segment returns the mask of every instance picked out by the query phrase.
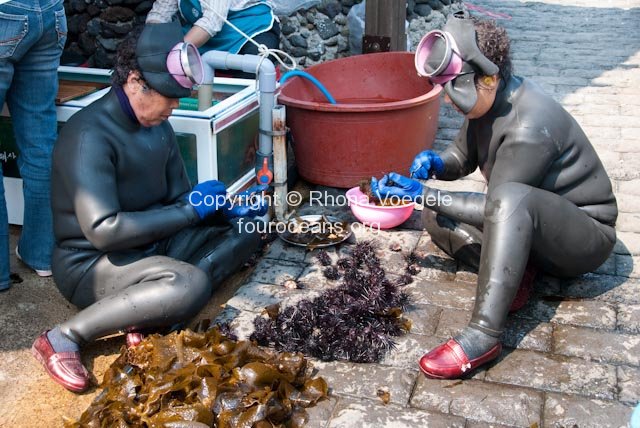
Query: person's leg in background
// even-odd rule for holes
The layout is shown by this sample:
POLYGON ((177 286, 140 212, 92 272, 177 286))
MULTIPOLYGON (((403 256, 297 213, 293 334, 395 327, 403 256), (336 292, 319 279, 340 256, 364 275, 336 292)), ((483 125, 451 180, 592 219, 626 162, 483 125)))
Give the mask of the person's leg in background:
POLYGON ((50 275, 51 257, 53 242, 52 217, 50 203, 50 179, 52 150, 57 137, 57 124, 55 102, 58 86, 57 71, 61 54, 66 40, 67 29, 64 9, 61 1, 42 5, 44 9, 39 16, 35 16, 30 21, 41 22, 42 34, 30 47, 14 65, 15 69, 11 88, 6 97, 12 120, 18 148, 20 152, 18 164, 23 183, 24 200, 25 204, 23 226, 18 248, 20 258, 39 274, 45 276, 50 275))
POLYGON ((8 218, 5 200, 4 187, 2 176, 2 165, 0 161, 0 291, 9 289, 10 285, 9 247, 8 226, 8 218))
MULTIPOLYGON (((0 6, 0 10, 3 14, 0 18, 0 61, 0 109, 4 104, 12 84, 14 73, 14 56, 19 44, 24 45, 29 40, 24 40, 27 34, 25 26, 29 18, 20 9, 5 4, 0 6)), ((3 179, 3 174, 0 175, 0 290, 7 290, 10 286, 9 244, 8 227, 8 219, 3 179)), ((4 154, 6 147, 2 146, 0 151, 4 154)), ((5 161, 0 160, 0 174, 3 169, 1 163, 5 161)))

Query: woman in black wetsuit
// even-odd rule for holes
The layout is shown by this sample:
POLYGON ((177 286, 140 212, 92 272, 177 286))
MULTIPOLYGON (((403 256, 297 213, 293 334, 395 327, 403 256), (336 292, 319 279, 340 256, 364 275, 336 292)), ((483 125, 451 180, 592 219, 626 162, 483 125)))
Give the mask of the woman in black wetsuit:
POLYGON ((192 83, 180 70, 181 60, 189 59, 189 68, 193 73, 200 65, 197 49, 182 43, 182 34, 177 24, 148 24, 138 38, 135 34, 119 46, 112 88, 106 95, 74 115, 62 129, 53 155, 52 204, 56 245, 54 251, 52 269, 57 287, 68 300, 82 309, 77 315, 41 335, 33 344, 32 351, 54 381, 77 393, 89 387, 89 376, 80 359, 79 346, 104 335, 126 330, 129 345, 141 340, 138 331, 180 324, 194 316, 206 303, 219 283, 240 267, 258 247, 260 236, 255 233, 245 233, 236 226, 237 216, 264 215, 264 205, 229 205, 224 184, 215 180, 199 183, 192 189, 186 174, 173 131, 167 119, 180 98, 190 95, 192 83))
POLYGON ((424 208, 423 223, 434 243, 451 256, 479 269, 477 293, 471 321, 458 335, 424 355, 420 361, 420 368, 427 376, 435 378, 456 378, 497 357, 501 351, 500 336, 504 330, 508 312, 525 304, 536 269, 561 277, 577 276, 595 269, 609 257, 616 240, 615 226, 617 207, 610 180, 597 154, 575 119, 531 81, 512 75, 509 54, 509 40, 505 31, 493 22, 470 19, 462 13, 449 18, 442 31, 434 31, 425 36, 416 53, 416 67, 419 73, 444 86, 445 99, 465 116, 464 124, 453 144, 442 153, 427 151, 418 154, 410 170, 411 177, 421 179, 457 180, 479 168, 488 183, 488 193, 448 192, 421 185, 418 181, 392 173, 375 183, 372 190, 384 195, 424 197, 424 201, 440 201, 424 208))

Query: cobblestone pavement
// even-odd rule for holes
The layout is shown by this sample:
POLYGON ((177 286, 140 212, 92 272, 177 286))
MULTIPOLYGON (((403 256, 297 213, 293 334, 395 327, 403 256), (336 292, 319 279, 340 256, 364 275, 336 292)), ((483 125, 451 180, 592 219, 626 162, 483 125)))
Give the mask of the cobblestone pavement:
MULTIPOLYGON (((507 347, 497 361, 462 381, 429 380, 418 372, 418 356, 454 334, 467 323, 474 300, 476 276, 435 248, 414 215, 401 229, 374 234, 359 229, 356 239, 377 239, 384 266, 391 276, 403 270, 402 254, 415 250, 422 254, 422 270, 408 287, 414 301, 407 315, 414 322, 411 333, 398 339, 398 347, 379 364, 314 363, 331 388, 331 398, 310 409, 310 427, 486 427, 490 426, 555 427, 625 427, 635 404, 640 400, 640 82, 640 1, 550 0, 543 2, 476 0, 473 5, 512 17, 501 22, 512 36, 515 73, 535 80, 575 115, 597 149, 613 181, 620 211, 617 229, 619 240, 612 255, 596 272, 566 282, 549 277, 539 278, 534 297, 526 307, 511 317, 503 340, 507 347), (390 401, 386 406, 376 395, 379 388, 389 389, 390 401), (403 248, 401 253, 390 250, 392 242, 403 248)), ((60 427, 62 416, 78 417, 97 393, 97 388, 82 396, 70 393, 51 382, 29 354, 29 346, 38 333, 71 316, 76 310, 58 294, 51 280, 37 278, 12 258, 12 264, 26 281, 0 296, 0 427, 60 427)), ((312 253, 275 241, 248 277, 236 277, 244 286, 221 293, 203 311, 200 317, 210 317, 226 301, 220 320, 230 320, 240 336, 252 333, 252 320, 266 305, 279 301, 289 305, 304 297, 312 297, 334 284, 324 278, 312 253), (288 291, 281 285, 287 278, 306 283, 307 289, 288 291)), ((82 359, 98 380, 118 353, 122 337, 87 345, 82 359)), ((442 111, 435 148, 444 148, 455 136, 463 119, 446 106, 442 111)), ((433 186, 451 190, 484 191, 483 178, 478 173, 454 183, 439 182, 433 186)), ((354 221, 347 207, 326 207, 323 211, 354 221)), ((319 213, 317 207, 306 206, 300 213, 319 213)), ((349 252, 349 244, 330 252, 349 252)), ((323 189, 333 196, 341 193, 331 189, 323 189)))
MULTIPOLYGON (((408 316, 414 322, 411 333, 399 339, 397 348, 379 364, 356 364, 345 362, 315 363, 332 388, 332 398, 311 410, 311 427, 540 426, 551 427, 626 426, 634 405, 640 400, 640 110, 640 2, 556 1, 552 2, 482 1, 472 2, 485 10, 509 15, 511 19, 501 20, 513 41, 512 52, 516 74, 535 80, 570 111, 589 135, 613 181, 620 210, 617 229, 619 238, 614 254, 595 272, 569 281, 546 277, 539 278, 535 295, 528 305, 510 318, 503 342, 508 346, 497 361, 464 381, 428 380, 417 370, 419 356, 461 329, 470 319, 477 277, 435 248, 415 217, 401 229, 379 233, 358 231, 357 238, 378 240, 383 265, 390 274, 403 273, 403 256, 388 247, 397 242, 405 254, 414 250, 425 255, 417 279, 407 287, 414 300, 408 316), (389 388, 391 402, 385 406, 376 394, 379 388, 389 388)), ((334 283, 324 278, 314 255, 276 240, 244 287, 228 302, 222 319, 229 319, 242 335, 251 334, 253 318, 267 305, 278 301, 292 305, 302 297, 313 297, 334 283), (281 286, 286 279, 296 279, 308 287, 303 291, 288 291, 281 286)), ((443 109, 435 148, 445 148, 456 135, 463 118, 449 108, 443 109)), ((432 186, 455 190, 484 191, 484 180, 478 172, 459 182, 438 182, 432 186)), ((353 219, 349 211, 339 207, 321 209, 307 205, 300 213, 328 212, 344 219, 353 219)), ((317 189, 332 195, 341 194, 331 189, 317 189)), ((349 252, 348 245, 336 251, 349 252)))

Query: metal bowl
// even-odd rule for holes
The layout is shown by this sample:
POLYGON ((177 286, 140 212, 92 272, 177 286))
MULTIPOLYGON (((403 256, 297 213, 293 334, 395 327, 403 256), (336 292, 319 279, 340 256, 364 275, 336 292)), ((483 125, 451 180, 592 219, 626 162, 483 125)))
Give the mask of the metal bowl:
POLYGON ((328 215, 303 215, 289 219, 286 224, 286 230, 278 233, 279 238, 292 245, 301 246, 311 249, 328 247, 342 243, 351 237, 353 233, 350 223, 341 220, 334 216, 328 215), (331 238, 332 233, 337 236, 331 238), (303 231, 308 228, 307 232, 303 231))

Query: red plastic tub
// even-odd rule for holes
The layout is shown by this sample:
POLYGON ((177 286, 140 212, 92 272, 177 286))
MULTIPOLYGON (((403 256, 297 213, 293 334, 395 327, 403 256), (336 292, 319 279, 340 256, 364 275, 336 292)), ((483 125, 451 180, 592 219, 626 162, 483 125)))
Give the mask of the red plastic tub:
POLYGON ((437 130, 440 87, 431 85, 427 78, 419 77, 414 67, 413 52, 391 52, 355 56, 322 63, 304 70, 320 81, 339 104, 330 104, 314 84, 300 77, 293 77, 284 84, 277 100, 287 106, 287 123, 293 136, 296 161, 300 175, 309 182, 333 187, 348 188, 356 186, 361 179, 381 176, 391 170, 408 176, 410 164, 417 153, 431 147, 437 130))

